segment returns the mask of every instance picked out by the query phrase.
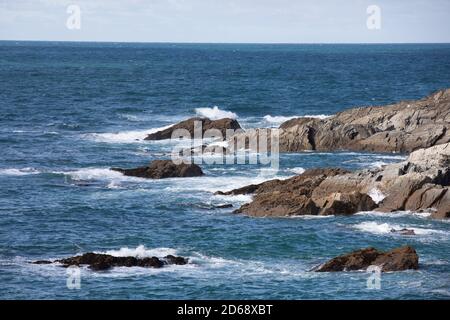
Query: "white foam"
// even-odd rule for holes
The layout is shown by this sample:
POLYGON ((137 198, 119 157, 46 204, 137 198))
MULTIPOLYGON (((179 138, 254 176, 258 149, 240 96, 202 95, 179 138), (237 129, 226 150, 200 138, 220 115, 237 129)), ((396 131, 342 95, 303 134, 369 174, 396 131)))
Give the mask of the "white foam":
POLYGON ((296 174, 301 174, 305 172, 305 169, 301 167, 294 167, 296 168, 291 168, 288 170, 296 174))
POLYGON ((212 108, 196 108, 195 111, 197 115, 208 118, 212 120, 216 120, 220 119, 225 118, 237 119, 237 114, 229 111, 219 109, 219 107, 215 106, 212 108))
POLYGON ((0 175, 20 176, 35 174, 37 174, 41 173, 41 172, 33 168, 32 168, 26 167, 28 168, 19 168, 21 169, 14 168, 4 169, 0 169, 0 175))
POLYGON ((108 250, 104 252, 97 252, 99 253, 111 255, 117 257, 126 257, 130 256, 138 258, 143 258, 156 256, 157 257, 164 257, 168 255, 174 255, 178 254, 176 249, 162 247, 160 248, 149 249, 142 245, 137 246, 139 247, 133 248, 123 247, 118 250, 108 250))
POLYGON ((297 118, 310 118, 325 119, 330 117, 330 115, 327 115, 322 114, 318 115, 312 115, 292 116, 275 116, 267 115, 263 117, 266 122, 279 125, 283 123, 284 122, 297 118))
POLYGON ((241 204, 248 203, 252 201, 252 195, 247 194, 244 194, 240 195, 214 195, 214 198, 217 199, 224 200, 228 202, 233 202, 241 204))
POLYGON ((401 225, 385 223, 379 223, 372 221, 367 222, 363 222, 352 226, 355 228, 362 231, 377 234, 396 234, 391 232, 392 229, 399 230, 406 228, 406 229, 413 230, 416 235, 427 235, 435 233, 443 233, 443 231, 438 230, 413 227, 405 225, 401 225))
POLYGON ((92 133, 83 135, 83 137, 97 142, 112 143, 134 143, 141 142, 145 139, 148 134, 154 133, 171 127, 173 125, 164 126, 164 127, 141 130, 126 131, 111 133, 92 133))
POLYGON ((362 211, 355 214, 357 215, 361 215, 377 217, 383 217, 398 218, 411 216, 415 217, 426 218, 430 216, 432 212, 425 212, 405 211, 386 212, 370 211, 362 211))
POLYGON ((370 190, 368 194, 376 204, 380 203, 386 196, 378 189, 376 188, 374 188, 370 190))
POLYGON ((378 168, 380 169, 388 164, 389 163, 387 163, 383 161, 376 161, 370 164, 373 168, 378 168))
POLYGON ((60 172, 55 172, 55 173, 69 175, 72 179, 85 181, 86 180, 113 180, 122 179, 125 177, 122 173, 105 168, 85 168, 74 171, 60 172))

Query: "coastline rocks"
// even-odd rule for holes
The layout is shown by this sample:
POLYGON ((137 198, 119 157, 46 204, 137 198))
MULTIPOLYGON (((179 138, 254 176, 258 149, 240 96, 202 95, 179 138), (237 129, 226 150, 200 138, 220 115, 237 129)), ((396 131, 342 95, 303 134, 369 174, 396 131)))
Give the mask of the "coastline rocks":
POLYGON ((411 269, 415 270, 419 268, 419 258, 414 248, 409 246, 405 246, 384 252, 371 247, 354 251, 348 254, 345 254, 332 259, 318 267, 315 271, 318 272, 333 272, 344 271, 365 270, 372 265, 379 266, 382 272, 399 271, 411 269))
POLYGON ((162 259, 155 257, 138 258, 130 256, 128 257, 118 257, 106 254, 93 253, 89 252, 81 255, 53 261, 41 261, 43 260, 32 262, 35 264, 40 264, 61 263, 64 267, 88 265, 90 269, 96 271, 107 270, 114 267, 137 267, 156 268, 160 268, 164 266, 173 264, 178 265, 184 265, 188 263, 188 259, 171 255, 169 255, 162 259))
POLYGON ((111 168, 111 170, 117 171, 127 176, 131 176, 144 178, 157 179, 169 178, 178 177, 191 177, 202 176, 203 172, 199 166, 195 164, 183 164, 185 163, 177 164, 174 163, 170 160, 153 160, 148 166, 140 167, 132 169, 111 168))
POLYGON ((415 151, 403 162, 386 165, 380 168, 351 172, 340 169, 317 169, 307 170, 303 174, 284 180, 270 180, 257 185, 251 185, 230 191, 217 193, 226 195, 245 194, 254 194, 252 202, 245 204, 234 212, 257 216, 322 215, 347 215, 362 211, 375 210, 385 212, 389 212, 401 210, 420 211, 427 210, 433 212, 431 218, 448 218, 450 214, 450 143, 440 145, 415 151))
POLYGON ((392 228, 390 231, 392 233, 394 233, 402 235, 408 235, 406 236, 412 235, 416 235, 415 231, 413 229, 409 229, 405 228, 397 230, 397 229, 392 228))
POLYGON ((309 118, 298 118, 287 121, 280 125, 280 152, 295 152, 307 150, 329 151, 336 150, 352 150, 382 152, 411 152, 418 149, 450 142, 450 88, 435 93, 423 99, 415 101, 404 101, 391 105, 376 107, 365 107, 349 109, 325 119, 309 118))
POLYGON ((219 130, 222 135, 222 139, 225 139, 227 129, 231 129, 236 130, 242 128, 236 119, 225 118, 217 120, 211 120, 207 118, 195 117, 183 121, 172 126, 168 128, 148 135, 144 140, 156 140, 171 139, 174 131, 178 129, 183 129, 190 133, 192 139, 194 136, 194 131, 200 129, 196 127, 196 123, 199 128, 201 123, 201 131, 202 135, 208 130, 212 129, 219 130))

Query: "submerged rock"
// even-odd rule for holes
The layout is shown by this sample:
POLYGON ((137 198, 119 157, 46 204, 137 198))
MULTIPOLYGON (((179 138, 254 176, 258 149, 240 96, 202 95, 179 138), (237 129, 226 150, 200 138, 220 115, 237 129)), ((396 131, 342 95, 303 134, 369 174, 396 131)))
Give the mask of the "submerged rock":
POLYGON ((333 272, 342 271, 365 270, 370 266, 374 265, 380 267, 382 272, 397 271, 412 269, 418 269, 419 258, 414 248, 409 246, 405 246, 384 252, 371 247, 354 251, 348 254, 342 255, 332 259, 320 266, 314 271, 319 272, 333 272))
POLYGON ((89 252, 81 255, 53 261, 43 261, 43 260, 31 262, 35 264, 40 264, 61 263, 63 267, 88 265, 90 269, 97 271, 106 270, 115 267, 137 267, 156 268, 160 268, 166 265, 174 264, 179 265, 183 265, 188 263, 188 259, 171 255, 169 255, 162 259, 155 257, 136 258, 132 256, 124 257, 118 257, 106 254, 93 253, 89 252))
POLYGON ((148 166, 131 169, 111 168, 111 170, 117 171, 122 173, 127 176, 131 176, 144 178, 157 179, 169 178, 178 177, 191 177, 202 176, 203 172, 199 166, 195 164, 176 164, 169 160, 153 160, 148 166))
POLYGON ((174 131, 178 129, 183 129, 190 133, 192 140, 194 137, 195 125, 201 125, 201 129, 202 136, 206 130, 214 129, 219 130, 222 136, 222 140, 226 138, 226 130, 229 129, 236 130, 242 128, 236 119, 225 118, 217 120, 211 120, 207 118, 194 117, 183 121, 172 126, 168 128, 148 135, 144 140, 156 140, 171 139, 174 131))

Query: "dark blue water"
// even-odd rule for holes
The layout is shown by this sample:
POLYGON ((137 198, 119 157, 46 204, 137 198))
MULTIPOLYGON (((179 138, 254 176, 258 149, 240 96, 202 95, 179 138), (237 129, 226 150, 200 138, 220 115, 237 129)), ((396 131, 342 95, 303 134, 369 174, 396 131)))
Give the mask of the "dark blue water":
MULTIPOLYGON (((364 213, 349 217, 253 218, 231 214, 232 209, 210 209, 213 204, 232 203, 236 208, 250 198, 214 196, 213 191, 229 189, 264 180, 257 165, 203 165, 205 177, 153 181, 124 177, 107 169, 112 166, 130 167, 166 157, 174 145, 168 142, 145 142, 141 140, 148 132, 202 112, 194 109, 218 106, 220 110, 207 113, 218 116, 225 111, 234 112, 244 127, 272 127, 291 116, 326 115, 355 106, 388 104, 403 99, 416 99, 450 86, 450 45, 218 45, 55 43, 0 42, 0 298, 53 299, 115 298, 160 299, 194 298, 357 299, 448 299, 450 294, 450 226, 447 222, 429 220, 423 215, 411 213, 387 214, 364 213), (414 245, 420 257, 420 270, 382 274, 380 290, 368 289, 366 283, 369 275, 364 272, 329 274, 308 272, 312 267, 336 255, 370 245, 384 250, 405 244, 414 245), (81 270, 81 290, 71 290, 66 287, 66 270, 57 266, 29 265, 28 260, 52 259, 88 251, 146 256, 173 253, 189 257, 191 264, 160 269, 118 268, 102 273, 81 270), (389 234, 391 227, 415 228, 417 236, 405 237, 389 234)), ((343 152, 339 153, 305 153, 281 155, 279 178, 291 176, 307 168, 323 166, 340 166, 352 169, 365 168, 402 160, 405 156, 343 152)))

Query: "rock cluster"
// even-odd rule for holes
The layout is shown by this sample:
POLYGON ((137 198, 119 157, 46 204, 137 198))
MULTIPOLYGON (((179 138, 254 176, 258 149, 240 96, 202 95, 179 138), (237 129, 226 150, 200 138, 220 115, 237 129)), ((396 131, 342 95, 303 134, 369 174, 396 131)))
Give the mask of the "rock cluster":
POLYGON ((188 259, 171 255, 166 256, 162 259, 155 257, 137 258, 132 256, 124 257, 118 257, 106 254, 94 253, 90 252, 77 256, 51 261, 42 260, 33 262, 35 264, 41 264, 60 263, 64 267, 88 265, 90 269, 97 271, 103 270, 107 270, 113 267, 137 267, 156 268, 160 268, 166 265, 174 264, 177 265, 184 265, 188 263, 188 259))
POLYGON ((221 194, 254 194, 252 202, 245 204, 235 212, 255 216, 323 215, 346 215, 355 213, 359 211, 376 210, 387 212, 402 210, 430 210, 434 218, 450 218, 450 143, 440 145, 415 151, 403 162, 387 165, 379 169, 370 169, 352 172, 341 169, 314 169, 306 170, 303 174, 284 180, 272 180, 256 185, 251 185, 226 192, 217 192, 221 194), (383 195, 384 199, 372 199, 371 194, 375 191, 383 195))

